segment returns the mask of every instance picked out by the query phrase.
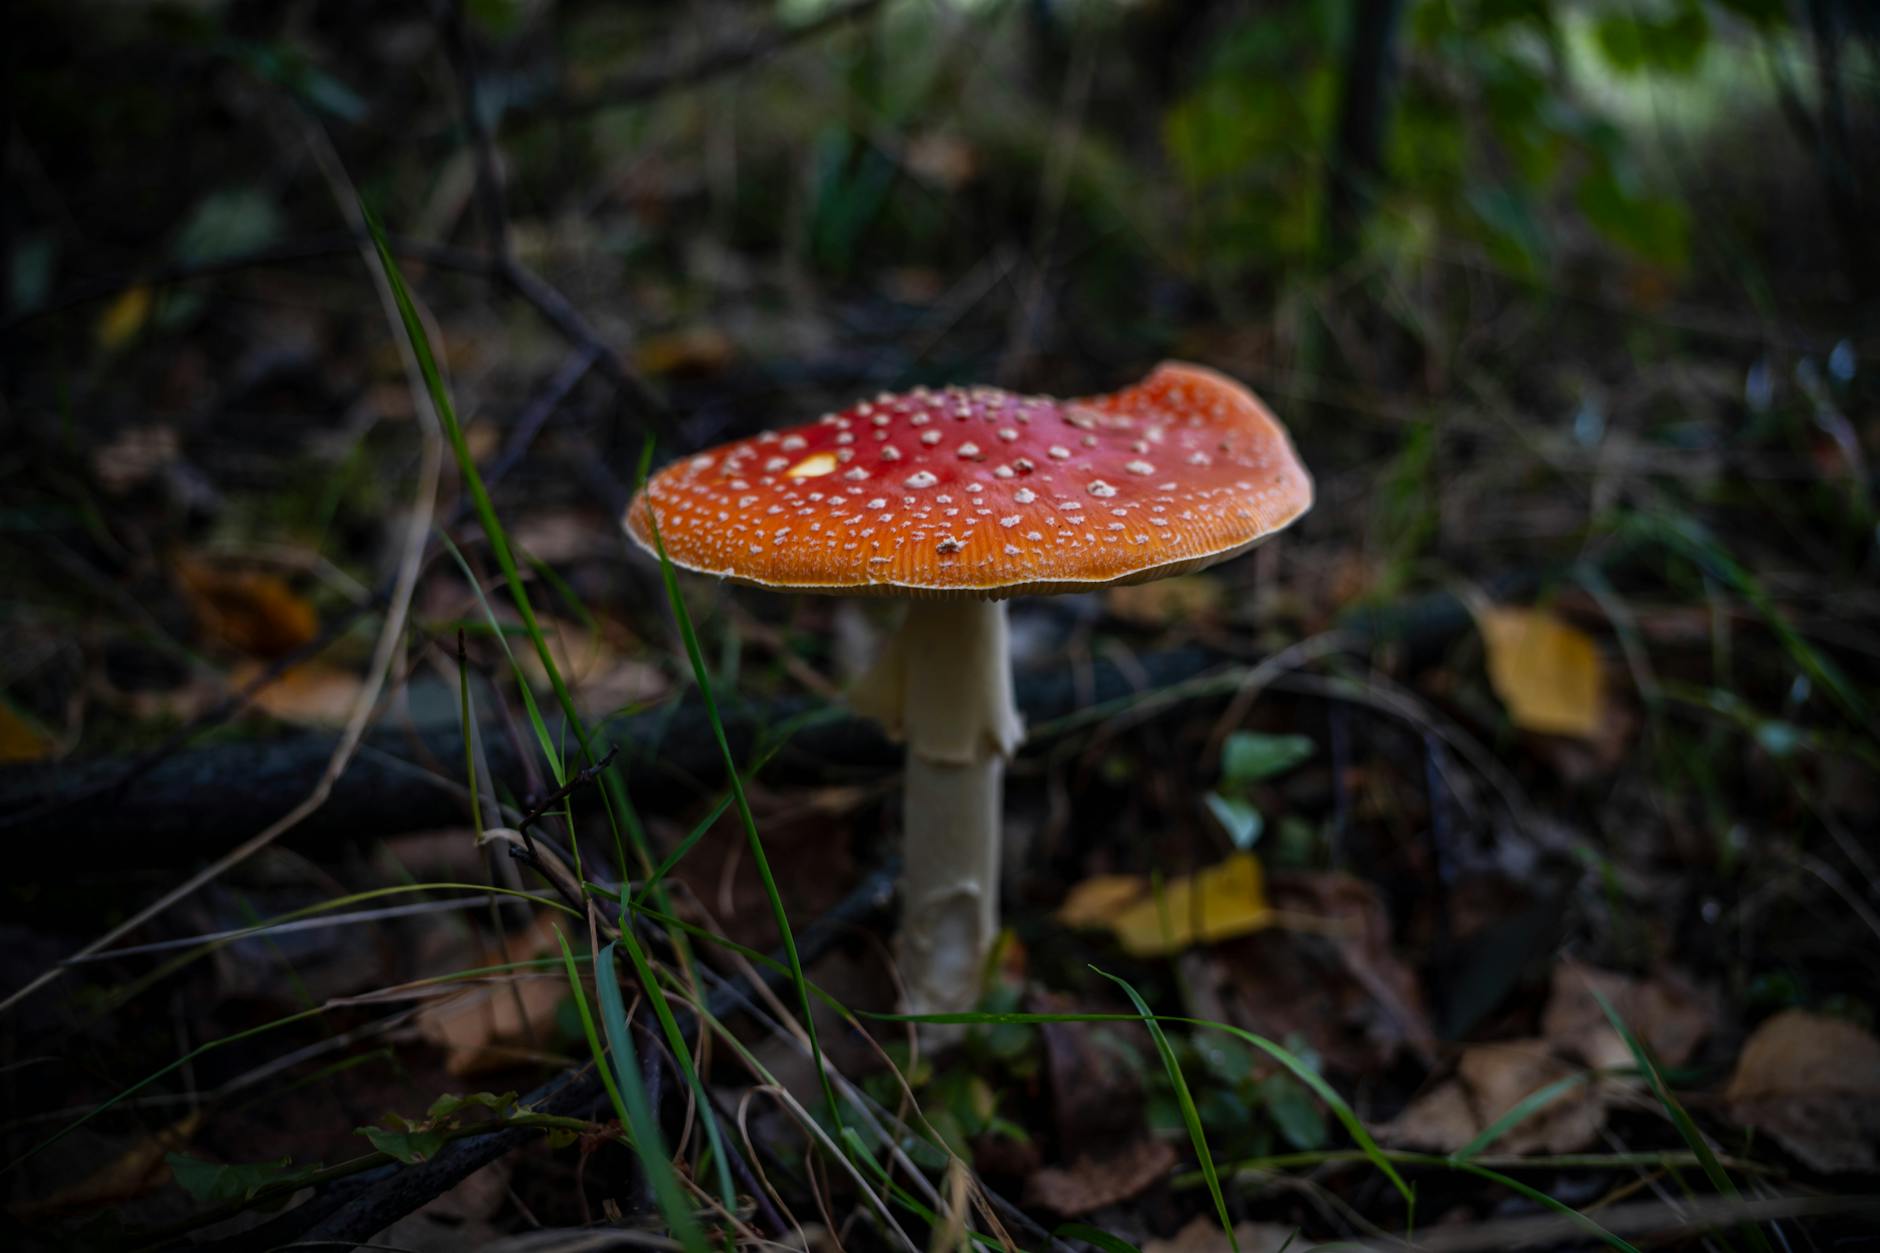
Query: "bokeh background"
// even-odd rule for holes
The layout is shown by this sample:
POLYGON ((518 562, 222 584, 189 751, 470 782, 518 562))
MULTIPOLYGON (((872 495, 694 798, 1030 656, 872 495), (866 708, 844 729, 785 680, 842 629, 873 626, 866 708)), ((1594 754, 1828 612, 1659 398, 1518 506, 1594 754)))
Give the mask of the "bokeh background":
MULTIPOLYGON (((1283 1042, 1406 1150, 1458 1150, 1524 1095, 1628 1060, 1578 990, 1593 977, 1663 1060, 1747 1194, 1770 1203, 1858 1194, 1880 1164, 1876 687, 1880 573, 1880 10, 1859 0, 832 0, 14 3, 6 10, 0 491, 0 823, 9 847, 0 986, 31 991, 5 1008, 8 1199, 21 1238, 82 1246, 224 1213, 366 1146, 352 1129, 471 1087, 530 1089, 585 1049, 564 980, 523 979, 464 1018, 381 1011, 411 979, 559 952, 534 912, 418 892, 430 913, 388 914, 355 894, 432 880, 546 890, 528 869, 471 842, 470 788, 516 818, 565 776, 530 724, 538 705, 574 774, 567 716, 591 726, 658 856, 703 833, 671 876, 697 926, 764 949, 778 940, 660 579, 615 525, 641 465, 910 386, 984 383, 1071 397, 1119 388, 1174 357, 1246 380, 1287 423, 1319 484, 1316 509, 1283 538, 1205 576, 1014 607, 1020 686, 1036 734, 1012 772, 1005 951, 989 1004, 1045 1012, 1128 1010, 1088 964, 1122 969, 1164 1011, 1229 1022, 1283 1042), (382 228, 541 623, 541 660, 376 274, 361 204, 382 228), (1133 933, 1078 893, 1102 876, 1211 894, 1233 937, 1133 933), (343 899, 352 923, 197 947, 205 938, 343 899), (267 1023, 269 1032, 104 1103, 198 1047, 267 1023), (247 849, 321 785, 321 806, 247 849)), ((890 618, 886 607, 680 582, 738 758, 752 769, 753 807, 793 921, 851 920, 811 974, 859 1008, 892 1007, 884 922, 855 923, 847 893, 893 871, 895 751, 839 707, 890 618)), ((1213 1218, 1178 1098, 1145 1035, 985 1027, 948 1064, 890 1051, 931 1118, 907 1150, 937 1173, 929 1132, 1028 1215, 1084 1218, 1141 1245, 1201 1253, 1213 1218)), ((1239 1178, 1235 1216, 1320 1240, 1404 1229, 1388 1182, 1337 1160, 1345 1132, 1263 1054, 1178 1040, 1220 1162, 1290 1151, 1306 1183, 1239 1178)), ((578 1152, 532 1148, 396 1229, 406 1247, 652 1212, 629 1151, 596 1130, 578 1152)), ((1672 1187, 1640 1154, 1702 1179, 1701 1154, 1666 1107, 1589 1082, 1505 1155, 1608 1154, 1522 1176, 1588 1214, 1672 1187)), ((822 1181, 774 1108, 749 1154, 776 1153, 776 1205, 822 1230, 889 1244, 847 1183, 822 1181)), ((1547 1213, 1472 1176, 1432 1173, 1416 1229, 1547 1213)), ((616 839, 585 776, 556 836, 608 865, 616 839)), ((891 1106, 900 1092, 878 1056, 847 1039, 839 1060, 891 1106)), ((1823 1247, 1858 1224, 1785 1212, 1769 1230, 1823 1247)), ((754 1080, 721 1057, 714 1079, 735 1100, 754 1080)), ((782 1058, 786 1033, 737 1028, 782 1058)))

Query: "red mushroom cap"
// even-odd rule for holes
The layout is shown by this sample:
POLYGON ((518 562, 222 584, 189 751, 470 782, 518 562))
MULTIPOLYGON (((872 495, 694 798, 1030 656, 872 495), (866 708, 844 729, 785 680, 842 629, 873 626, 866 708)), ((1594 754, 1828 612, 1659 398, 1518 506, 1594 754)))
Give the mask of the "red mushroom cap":
POLYGON ((835 593, 1000 598, 1149 580, 1200 568, 1235 555, 1295 521, 1312 505, 1313 485, 1281 425, 1249 390, 1212 369, 1166 362, 1140 383, 1111 395, 1067 401, 978 387, 884 395, 806 424, 728 443, 673 463, 652 477, 627 510, 626 527, 643 548, 653 549, 648 514, 656 510, 661 538, 673 563, 684 568, 769 588, 835 593))

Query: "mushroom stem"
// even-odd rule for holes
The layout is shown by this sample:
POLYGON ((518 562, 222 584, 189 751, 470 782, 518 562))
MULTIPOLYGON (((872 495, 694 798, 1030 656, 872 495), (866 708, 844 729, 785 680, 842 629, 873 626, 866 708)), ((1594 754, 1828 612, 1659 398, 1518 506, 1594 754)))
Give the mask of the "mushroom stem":
POLYGON ((1023 735, 1011 678, 1005 605, 1001 601, 911 600, 903 624, 852 698, 857 707, 906 740, 907 756, 904 796, 905 864, 899 956, 910 1013, 969 1011, 978 1001, 982 967, 997 933, 1003 769, 1023 735))

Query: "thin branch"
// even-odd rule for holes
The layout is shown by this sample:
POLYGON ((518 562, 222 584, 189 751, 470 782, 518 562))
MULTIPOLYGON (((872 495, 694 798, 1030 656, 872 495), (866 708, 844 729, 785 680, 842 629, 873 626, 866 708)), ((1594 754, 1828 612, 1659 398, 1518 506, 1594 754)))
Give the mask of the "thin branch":
MULTIPOLYGON (((258 693, 293 668, 315 658, 350 631, 364 616, 390 605, 398 583, 392 575, 366 598, 331 620, 313 639, 267 665, 254 678, 117 770, 83 785, 6 808, 0 815, 0 831, 28 826, 101 796, 119 800, 126 790, 172 759, 195 739, 238 715, 251 704, 258 693)), ((539 431, 573 391, 594 363, 591 349, 581 348, 551 379, 517 423, 500 456, 484 476, 491 487, 523 458, 539 431)), ((471 505, 464 496, 445 521, 441 530, 451 531, 467 517, 471 505)), ((443 548, 434 538, 426 548, 421 569, 428 568, 443 548)))
MULTIPOLYGON (((416 411, 422 442, 418 487, 413 499, 386 617, 364 683, 355 699, 339 741, 312 792, 273 823, 79 950, 70 960, 52 966, 0 1002, 1 1013, 62 976, 71 961, 106 949, 266 847, 323 805, 357 750, 403 640, 404 627, 421 568, 443 466, 443 433, 415 359, 403 337, 397 337, 416 411)), ((356 218, 360 212, 351 185, 323 133, 310 127, 309 135, 343 211, 356 218)), ((393 327, 397 326, 390 285, 375 256, 368 259, 379 296, 393 327)))
POLYGON ((881 6, 882 0, 851 0, 806 23, 732 37, 681 61, 660 56, 583 94, 545 100, 510 111, 511 120, 523 124, 581 116, 599 110, 646 102, 673 91, 695 87, 738 70, 836 28, 865 17, 881 6))

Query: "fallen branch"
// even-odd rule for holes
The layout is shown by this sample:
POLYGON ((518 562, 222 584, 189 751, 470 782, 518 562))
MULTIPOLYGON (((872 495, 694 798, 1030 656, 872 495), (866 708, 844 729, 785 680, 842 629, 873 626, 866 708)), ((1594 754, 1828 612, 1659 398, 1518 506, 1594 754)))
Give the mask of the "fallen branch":
MULTIPOLYGON (((326 733, 303 733, 268 740, 210 745, 164 758, 120 786, 130 763, 118 757, 0 769, 0 828, 15 826, 8 814, 56 815, 58 841, 15 838, 11 850, 16 872, 50 872, 70 862, 63 851, 81 842, 90 864, 122 870, 215 854, 279 811, 279 798, 304 794, 330 755, 335 739, 326 733)), ((372 732, 320 811, 304 820, 294 835, 300 847, 313 849, 465 821, 462 781, 432 776, 426 762, 459 760, 462 729, 453 724, 416 728, 379 727, 372 732)), ((1184 702, 1231 697, 1258 671, 1205 648, 1189 647, 1140 656, 1129 674, 1105 658, 1081 673, 1069 669, 1021 674, 1017 696, 1031 734, 1027 752, 1125 713, 1133 720, 1174 709, 1184 702)), ((717 787, 723 769, 702 705, 690 695, 671 708, 594 728, 617 746, 633 795, 652 807, 681 803, 717 787)), ((871 721, 837 715, 800 728, 767 769, 767 778, 828 779, 876 777, 897 767, 901 756, 871 721)), ((1389 643, 1415 654, 1439 650, 1469 626, 1468 609, 1446 592, 1349 617, 1338 633, 1354 652, 1389 643)), ((722 712, 733 753, 749 761, 767 731, 820 708, 804 697, 744 703, 731 693, 722 712)), ((516 779, 524 773, 515 742, 493 727, 484 739, 492 777, 516 779)), ((1504 591, 1529 580, 1504 580, 1504 591)))

